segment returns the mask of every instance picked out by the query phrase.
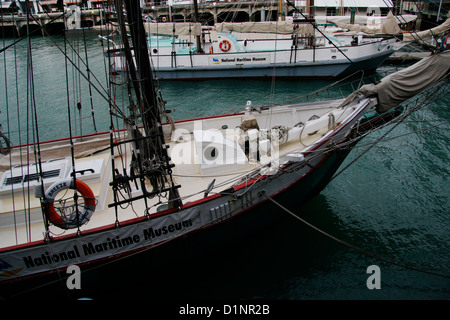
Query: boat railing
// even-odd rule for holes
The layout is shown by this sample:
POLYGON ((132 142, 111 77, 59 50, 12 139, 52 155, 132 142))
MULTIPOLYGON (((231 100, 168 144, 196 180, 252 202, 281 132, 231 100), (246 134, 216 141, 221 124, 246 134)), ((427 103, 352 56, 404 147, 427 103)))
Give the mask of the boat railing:
POLYGON ((311 92, 307 94, 286 100, 282 102, 271 105, 270 107, 302 102, 305 101, 320 101, 325 99, 329 100, 330 98, 335 99, 342 99, 347 97, 351 93, 357 90, 368 81, 363 70, 360 70, 317 90, 311 92))
POLYGON ((362 69, 353 73, 326 86, 304 95, 289 99, 279 103, 270 106, 270 107, 302 102, 320 101, 324 100, 345 98, 349 95, 359 90, 364 84, 373 83, 393 72, 392 70, 387 70, 383 71, 377 70, 377 74, 371 74, 367 75, 362 69))

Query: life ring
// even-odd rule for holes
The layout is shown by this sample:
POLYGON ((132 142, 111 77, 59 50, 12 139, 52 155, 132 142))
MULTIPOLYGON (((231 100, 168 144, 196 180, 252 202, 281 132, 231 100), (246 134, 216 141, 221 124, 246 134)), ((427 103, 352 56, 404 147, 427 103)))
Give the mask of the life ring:
POLYGON ((212 54, 213 54, 213 46, 210 46, 209 49, 209 53, 212 54))
MULTIPOLYGON (((63 229, 70 229, 77 228, 89 221, 94 211, 95 211, 96 203, 95 197, 92 191, 88 185, 80 180, 76 180, 75 185, 73 179, 56 182, 49 187, 45 193, 44 206, 44 213, 51 223, 56 226, 63 229), (54 204, 54 199, 59 192, 66 189, 76 189, 82 196, 84 200, 84 211, 79 211, 78 208, 72 212, 69 216, 61 216, 56 210, 54 204)), ((77 206, 80 206, 79 202, 77 206)))
POLYGON ((450 35, 449 35, 442 37, 441 47, 442 51, 449 50, 450 48, 450 35))
POLYGON ((222 40, 219 44, 219 46, 220 50, 224 52, 228 52, 231 48, 231 43, 227 40, 222 40))

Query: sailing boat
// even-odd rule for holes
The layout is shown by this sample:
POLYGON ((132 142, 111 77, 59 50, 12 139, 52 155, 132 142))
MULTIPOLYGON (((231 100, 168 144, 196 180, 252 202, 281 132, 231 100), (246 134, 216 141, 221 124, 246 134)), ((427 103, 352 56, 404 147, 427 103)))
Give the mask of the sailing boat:
MULTIPOLYGON (((149 54, 157 76, 159 80, 172 80, 234 78, 265 78, 275 76, 289 78, 330 78, 348 75, 360 70, 371 71, 376 69, 399 48, 399 41, 393 37, 389 38, 377 37, 366 38, 363 34, 353 35, 326 35, 317 28, 314 21, 306 19, 297 19, 290 21, 264 22, 226 23, 216 24, 213 29, 208 28, 204 31, 199 23, 163 23, 145 22, 146 33, 150 34, 148 41, 149 54)), ((105 53, 113 57, 110 71, 120 73, 126 70, 125 58, 121 47, 116 44, 105 53)), ((114 43, 114 34, 103 38, 114 43)))
POLYGON ((270 225, 280 217, 276 213, 261 209, 272 200, 287 204, 295 198, 295 204, 305 202, 323 189, 356 143, 373 129, 405 113, 405 108, 399 104, 429 87, 435 88, 449 73, 450 51, 436 54, 375 84, 364 86, 346 99, 272 106, 254 106, 250 104, 240 113, 172 122, 157 89, 156 91, 139 5, 134 0, 115 0, 118 20, 122 27, 129 25, 132 43, 128 43, 128 36, 123 37, 130 81, 124 85, 129 89, 127 106, 121 111, 112 98, 107 100, 111 103, 110 117, 120 116, 126 123, 128 129, 108 132, 76 139, 41 142, 23 146, 3 145, 1 163, 10 162, 0 181, 1 220, 0 277, 0 296, 5 299, 19 297, 25 291, 39 292, 49 284, 56 283, 58 289, 66 289, 67 273, 61 272, 76 267, 95 272, 95 280, 83 286, 93 286, 109 270, 110 274, 119 273, 116 262, 122 262, 130 273, 148 272, 146 263, 180 259, 184 255, 216 251, 270 225), (37 155, 35 163, 27 163, 30 153, 37 155))

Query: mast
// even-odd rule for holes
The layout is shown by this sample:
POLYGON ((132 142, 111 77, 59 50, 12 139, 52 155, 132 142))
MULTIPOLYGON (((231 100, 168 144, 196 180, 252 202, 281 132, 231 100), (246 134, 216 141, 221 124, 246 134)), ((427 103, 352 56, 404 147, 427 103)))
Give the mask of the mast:
MULTIPOLYGON (((198 5, 197 0, 193 0, 194 6, 194 21, 195 23, 200 22, 199 19, 198 5)), ((198 34, 196 37, 197 53, 202 53, 202 50, 200 37, 198 34)))
POLYGON ((128 123, 134 126, 132 136, 135 148, 133 169, 140 172, 134 177, 129 177, 130 180, 140 179, 143 193, 143 197, 150 197, 165 192, 169 192, 169 208, 181 206, 177 187, 174 183, 171 168, 175 166, 170 163, 161 123, 161 113, 159 100, 155 87, 147 43, 147 37, 145 31, 139 2, 135 0, 115 0, 116 7, 122 28, 121 32, 129 72, 136 99, 136 106, 144 128, 144 136, 136 127, 135 119, 130 119, 128 123), (126 11, 126 18, 131 38, 135 61, 131 58, 131 50, 124 22, 125 17, 122 11, 123 7, 126 11), (146 191, 143 178, 148 178, 154 189, 150 192, 146 191))
MULTIPOLYGON (((139 74, 139 80, 136 78, 132 79, 136 91, 138 102, 146 135, 149 136, 153 133, 156 133, 155 127, 160 118, 160 112, 157 104, 156 93, 154 87, 152 72, 147 45, 147 41, 141 13, 138 1, 136 1, 123 0, 126 8, 127 19, 133 45, 136 63, 136 68, 139 74)), ((131 69, 135 67, 128 65, 131 69)), ((122 2, 122 0, 116 2, 122 2)))

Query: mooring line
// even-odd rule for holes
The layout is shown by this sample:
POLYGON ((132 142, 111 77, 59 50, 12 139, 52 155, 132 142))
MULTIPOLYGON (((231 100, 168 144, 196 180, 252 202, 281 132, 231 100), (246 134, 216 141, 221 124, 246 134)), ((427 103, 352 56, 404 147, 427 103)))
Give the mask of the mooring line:
POLYGON ((402 262, 397 260, 386 257, 381 256, 377 254, 363 249, 359 247, 344 241, 326 232, 315 226, 298 216, 278 202, 266 194, 264 193, 260 193, 265 197, 284 211, 292 216, 296 219, 329 238, 345 246, 364 254, 405 268, 410 269, 421 272, 439 276, 447 278, 450 278, 450 275, 426 270, 424 269, 430 269, 439 270, 432 267, 423 266, 419 266, 407 263, 402 262))

